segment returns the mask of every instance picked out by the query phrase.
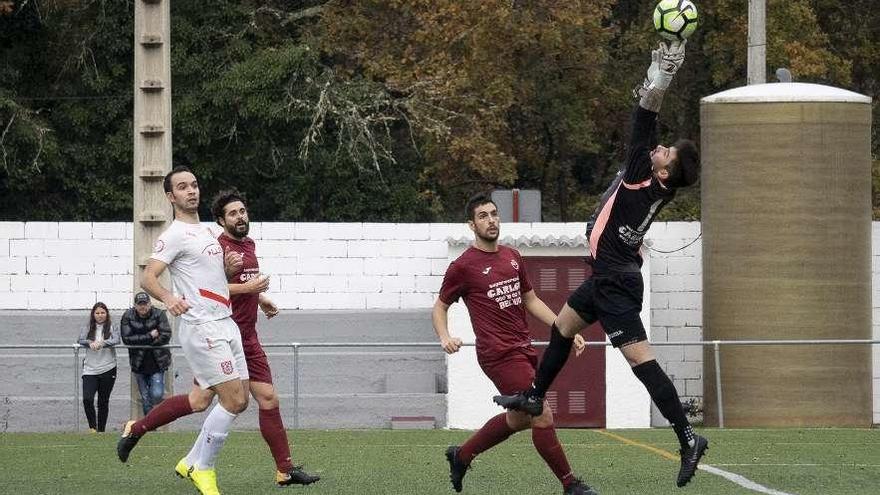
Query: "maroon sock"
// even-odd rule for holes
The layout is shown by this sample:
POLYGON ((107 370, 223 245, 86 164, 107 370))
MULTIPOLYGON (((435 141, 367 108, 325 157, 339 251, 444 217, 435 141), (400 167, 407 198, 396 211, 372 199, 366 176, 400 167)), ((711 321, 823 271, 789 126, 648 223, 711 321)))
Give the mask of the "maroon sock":
POLYGON ((133 425, 131 431, 136 436, 142 436, 147 432, 152 431, 173 421, 179 418, 193 413, 187 394, 173 396, 166 399, 150 410, 148 414, 133 425))
POLYGON ((267 410, 263 409, 259 409, 259 424, 261 433, 271 452, 276 464, 278 471, 285 473, 289 471, 293 468, 287 434, 285 430, 279 408, 277 408, 267 410))
POLYGON ((459 454, 459 459, 468 465, 479 454, 493 447, 508 438, 514 431, 508 426, 506 418, 506 413, 502 413, 488 420, 486 424, 466 441, 461 447, 459 454))
POLYGON ((554 426, 547 427, 532 427, 532 434, 533 443, 536 449, 565 488, 575 479, 568 461, 561 445, 557 438, 554 426))

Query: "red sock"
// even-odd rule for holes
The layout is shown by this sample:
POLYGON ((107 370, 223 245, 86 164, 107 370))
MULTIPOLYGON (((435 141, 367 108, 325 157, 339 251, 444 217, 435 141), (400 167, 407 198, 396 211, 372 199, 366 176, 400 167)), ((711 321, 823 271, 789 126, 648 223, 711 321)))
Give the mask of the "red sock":
POLYGON ((277 408, 267 410, 263 409, 259 409, 259 424, 261 433, 271 452, 276 464, 278 471, 285 473, 289 471, 293 468, 287 434, 285 430, 279 408, 277 408))
POLYGON ((136 436, 142 436, 147 432, 152 431, 173 421, 179 418, 193 413, 187 394, 173 396, 164 400, 156 406, 143 418, 137 421, 132 427, 131 431, 136 436))
POLYGON ((557 438, 554 426, 539 428, 541 427, 532 427, 532 435, 533 443, 536 449, 565 488, 575 479, 565 454, 561 445, 557 438))
POLYGON ((479 454, 489 449, 503 441, 515 432, 507 425, 506 413, 502 413, 488 420, 486 424, 466 441, 461 447, 459 454, 460 460, 468 464, 479 454))

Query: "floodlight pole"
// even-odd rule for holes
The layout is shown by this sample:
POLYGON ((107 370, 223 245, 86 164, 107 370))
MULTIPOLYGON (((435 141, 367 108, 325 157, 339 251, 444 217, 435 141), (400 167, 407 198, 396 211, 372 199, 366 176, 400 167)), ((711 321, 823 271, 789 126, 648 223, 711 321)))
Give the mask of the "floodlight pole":
MULTIPOLYGON (((171 169, 172 144, 171 123, 170 19, 170 0, 135 0, 133 98, 134 102, 133 125, 133 293, 139 292, 142 271, 151 253, 153 244, 171 221, 171 209, 163 191, 163 178, 171 169)), ((131 379, 131 418, 139 418, 142 414, 137 382, 131 379)), ((166 371, 166 396, 172 393, 172 369, 166 371)), ((164 283, 168 282, 167 275, 163 275, 164 283)))
POLYGON ((767 79, 766 72, 766 0, 749 0, 748 35, 747 73, 747 84, 749 85, 766 83, 767 79))

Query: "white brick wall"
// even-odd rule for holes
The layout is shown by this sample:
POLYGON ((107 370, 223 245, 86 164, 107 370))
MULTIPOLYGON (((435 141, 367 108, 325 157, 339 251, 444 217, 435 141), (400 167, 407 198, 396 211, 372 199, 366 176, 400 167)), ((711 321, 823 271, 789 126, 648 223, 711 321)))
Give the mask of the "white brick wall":
MULTIPOLYGON (((306 223, 255 223, 251 224, 251 234, 256 241, 262 270, 273 276, 270 294, 283 309, 303 309, 427 308, 432 305, 448 263, 448 235, 469 235, 467 227, 460 224, 306 223)), ((87 309, 99 299, 115 310, 130 306, 132 267, 132 224, 119 222, 0 222, 0 309, 87 309)))
MULTIPOLYGON (((701 231, 699 222, 654 223, 648 232, 646 244, 651 250, 651 339, 656 342, 702 340, 702 284, 701 239, 681 250, 697 238, 701 231), (676 251, 671 253, 663 253, 658 251, 676 251)), ((683 401, 693 398, 701 400, 703 395, 702 348, 698 346, 671 347, 667 346, 655 346, 656 359, 671 377, 683 401)), ((652 425, 666 424, 661 414, 653 407, 652 414, 652 425)))

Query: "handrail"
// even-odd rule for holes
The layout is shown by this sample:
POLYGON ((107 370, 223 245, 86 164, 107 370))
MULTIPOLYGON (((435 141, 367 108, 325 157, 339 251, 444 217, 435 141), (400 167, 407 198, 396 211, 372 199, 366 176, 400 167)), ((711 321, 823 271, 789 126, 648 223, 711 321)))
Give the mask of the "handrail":
MULTIPOLYGON (((749 339, 745 340, 717 340, 695 341, 648 341, 653 346, 698 345, 702 346, 727 345, 837 345, 866 344, 880 344, 880 340, 872 339, 794 339, 790 340, 778 339, 749 339)), ((296 346, 301 347, 327 348, 338 347, 439 347, 438 342, 283 342, 279 343, 261 343, 263 348, 280 348, 296 346)), ((83 348, 87 347, 76 343, 67 345, 55 344, 0 344, 0 350, 15 349, 52 349, 83 348)), ((158 348, 179 349, 183 347, 178 344, 171 344, 160 346, 132 345, 120 345, 112 346, 117 349, 154 349, 158 348)), ((604 347, 611 346, 610 342, 597 342, 589 341, 584 344, 589 347, 604 347)), ((539 347, 549 345, 548 341, 533 341, 532 344, 539 347)), ((474 342, 464 342, 461 346, 475 346, 474 342)))
MULTIPOLYGON (((713 346, 716 389, 716 399, 718 410, 719 428, 724 428, 723 404, 721 381, 721 366, 720 345, 746 345, 750 346, 773 345, 873 345, 880 344, 880 340, 874 339, 770 339, 764 340, 746 339, 741 340, 672 341, 650 342, 652 346, 713 346)), ((291 342, 287 343, 263 343, 262 348, 292 348, 293 354, 293 428, 299 428, 299 404, 300 348, 344 348, 348 347, 373 348, 411 348, 415 347, 436 348, 440 351, 438 342, 291 342)), ((75 413, 76 431, 80 430, 79 399, 79 362, 80 352, 85 346, 76 343, 64 345, 42 344, 0 344, 0 351, 19 349, 73 349, 74 365, 75 413)), ((113 347, 120 349, 154 349, 158 348, 177 349, 183 347, 178 344, 158 346, 148 346, 144 345, 134 346, 120 344, 113 347)), ((585 342, 587 347, 610 347, 610 342, 585 342)), ((550 342, 542 341, 532 341, 533 346, 546 347, 550 342)), ((475 346, 475 342, 466 342, 461 345, 467 347, 475 346)))

